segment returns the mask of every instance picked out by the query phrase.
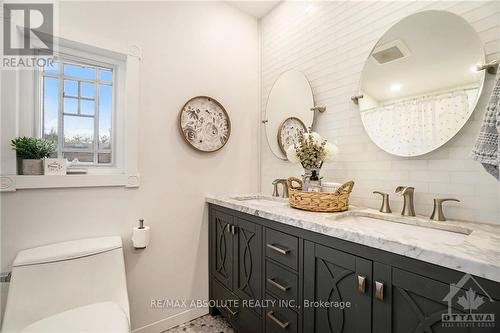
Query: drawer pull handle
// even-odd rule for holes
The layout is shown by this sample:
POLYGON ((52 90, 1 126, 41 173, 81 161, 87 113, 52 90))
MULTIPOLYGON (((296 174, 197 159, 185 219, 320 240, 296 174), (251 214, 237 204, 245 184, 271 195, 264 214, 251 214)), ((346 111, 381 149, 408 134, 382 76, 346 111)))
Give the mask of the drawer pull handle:
POLYGON ((283 329, 287 328, 289 326, 289 322, 284 323, 282 322, 274 316, 274 311, 269 311, 267 314, 268 317, 277 324, 283 329))
POLYGON ((366 287, 366 277, 364 276, 358 276, 357 279, 357 289, 358 293, 363 294, 365 293, 366 287))
POLYGON ((376 281, 375 284, 375 298, 378 300, 382 301, 384 297, 384 285, 382 282, 376 281))
POLYGON ((237 232, 237 228, 239 228, 235 225, 231 224, 227 224, 227 232, 233 234, 231 235, 235 235, 237 232))
POLYGON ((287 286, 284 286, 275 281, 274 278, 270 278, 266 280, 269 282, 267 283, 271 283, 270 284, 284 292, 291 288, 287 286))
POLYGON ((222 308, 226 310, 228 312, 233 316, 236 316, 238 313, 238 311, 234 311, 229 308, 228 306, 224 305, 222 305, 222 308))
POLYGON ((274 244, 267 244, 267 247, 281 254, 285 255, 291 252, 290 251, 290 250, 285 248, 281 248, 277 246, 274 244))

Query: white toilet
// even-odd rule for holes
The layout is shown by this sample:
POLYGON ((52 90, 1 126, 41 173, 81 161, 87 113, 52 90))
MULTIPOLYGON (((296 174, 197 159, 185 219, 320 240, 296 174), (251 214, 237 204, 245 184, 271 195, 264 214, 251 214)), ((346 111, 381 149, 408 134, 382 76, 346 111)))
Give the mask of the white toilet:
POLYGON ((2 328, 2 332, 130 332, 129 307, 123 254, 121 238, 117 236, 77 240, 49 245, 30 249, 19 252, 14 261, 2 328))

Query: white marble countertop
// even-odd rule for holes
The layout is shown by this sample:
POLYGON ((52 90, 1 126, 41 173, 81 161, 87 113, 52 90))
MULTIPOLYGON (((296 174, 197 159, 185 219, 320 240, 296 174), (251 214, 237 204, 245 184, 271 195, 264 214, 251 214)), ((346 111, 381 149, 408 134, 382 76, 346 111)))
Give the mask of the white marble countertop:
POLYGON ((403 217, 410 225, 393 222, 403 219, 398 213, 384 214, 372 209, 364 209, 351 206, 349 211, 340 213, 318 213, 299 210, 290 207, 286 199, 276 198, 260 195, 241 195, 239 196, 207 197, 207 202, 288 225, 372 247, 464 272, 495 281, 500 283, 500 226, 460 221, 431 222, 425 217, 403 217), (430 223, 438 228, 452 228, 454 232, 419 226, 430 223))

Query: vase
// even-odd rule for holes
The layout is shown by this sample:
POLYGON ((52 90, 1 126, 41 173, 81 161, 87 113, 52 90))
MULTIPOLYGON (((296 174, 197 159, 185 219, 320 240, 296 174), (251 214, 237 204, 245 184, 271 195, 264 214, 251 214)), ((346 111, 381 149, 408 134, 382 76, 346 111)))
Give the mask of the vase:
POLYGON ((321 168, 304 168, 304 175, 302 175, 303 187, 302 191, 308 191, 310 182, 310 179, 312 175, 313 171, 316 171, 316 175, 317 175, 319 179, 319 175, 321 168))
POLYGON ((41 159, 23 159, 22 162, 22 175, 43 175, 44 171, 43 164, 43 160, 41 159))

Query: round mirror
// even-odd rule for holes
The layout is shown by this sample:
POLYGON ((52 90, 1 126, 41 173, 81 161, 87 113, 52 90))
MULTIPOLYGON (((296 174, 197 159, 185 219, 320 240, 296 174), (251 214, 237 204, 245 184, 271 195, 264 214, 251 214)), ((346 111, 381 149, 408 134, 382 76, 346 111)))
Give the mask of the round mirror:
POLYGON ((454 14, 443 11, 424 11, 405 18, 388 30, 377 43, 368 58, 363 69, 361 78, 359 106, 364 127, 372 141, 382 149, 389 153, 400 156, 416 156, 428 153, 440 147, 454 136, 468 120, 476 105, 481 92, 485 73, 476 69, 476 65, 484 63, 485 59, 482 43, 477 34, 465 20, 454 14))
POLYGON ((268 143, 271 150, 275 156, 286 161, 286 148, 297 140, 298 135, 312 126, 314 116, 314 112, 310 110, 314 105, 312 90, 305 76, 301 72, 294 70, 283 73, 274 84, 269 96, 266 108, 265 123, 265 130, 268 143))

